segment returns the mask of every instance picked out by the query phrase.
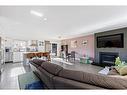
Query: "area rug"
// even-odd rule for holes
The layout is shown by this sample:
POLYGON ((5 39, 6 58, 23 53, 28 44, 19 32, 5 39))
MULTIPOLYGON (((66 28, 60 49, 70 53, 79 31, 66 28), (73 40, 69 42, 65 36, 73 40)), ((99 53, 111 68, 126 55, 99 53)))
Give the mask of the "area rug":
POLYGON ((21 89, 43 89, 44 88, 43 85, 44 85, 40 79, 32 72, 27 72, 27 73, 19 75, 18 77, 19 87, 21 89))

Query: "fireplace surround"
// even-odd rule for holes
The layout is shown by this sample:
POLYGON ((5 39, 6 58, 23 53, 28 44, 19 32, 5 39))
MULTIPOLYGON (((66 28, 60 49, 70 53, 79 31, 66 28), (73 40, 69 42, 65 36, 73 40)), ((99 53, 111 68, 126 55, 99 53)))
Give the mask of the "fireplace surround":
POLYGON ((115 65, 115 58, 119 56, 120 55, 116 52, 99 52, 99 63, 104 66, 111 66, 115 65))

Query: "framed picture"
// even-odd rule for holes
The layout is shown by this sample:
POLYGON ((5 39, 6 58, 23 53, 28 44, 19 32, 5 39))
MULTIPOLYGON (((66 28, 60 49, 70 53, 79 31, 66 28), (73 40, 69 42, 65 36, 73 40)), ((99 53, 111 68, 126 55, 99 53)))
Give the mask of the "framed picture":
POLYGON ((85 40, 81 43, 85 46, 86 46, 88 42, 89 41, 85 40))
POLYGON ((77 46, 77 41, 76 40, 72 40, 71 42, 71 46, 72 48, 76 48, 77 46))

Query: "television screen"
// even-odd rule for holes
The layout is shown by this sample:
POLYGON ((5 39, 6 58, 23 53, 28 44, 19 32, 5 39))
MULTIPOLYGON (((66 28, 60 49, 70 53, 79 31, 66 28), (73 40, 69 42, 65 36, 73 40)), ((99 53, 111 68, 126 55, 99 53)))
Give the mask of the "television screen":
POLYGON ((112 35, 102 36, 97 37, 97 48, 123 48, 124 46, 124 42, 123 38, 124 40, 123 36, 124 38, 123 33, 120 34, 116 34, 112 35))

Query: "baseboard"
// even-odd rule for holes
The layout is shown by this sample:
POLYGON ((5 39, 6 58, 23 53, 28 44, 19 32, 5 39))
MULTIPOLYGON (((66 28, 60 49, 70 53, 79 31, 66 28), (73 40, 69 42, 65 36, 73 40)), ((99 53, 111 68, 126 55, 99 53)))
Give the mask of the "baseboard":
POLYGON ((13 63, 13 61, 7 61, 9 62, 4 62, 7 63, 13 63))

